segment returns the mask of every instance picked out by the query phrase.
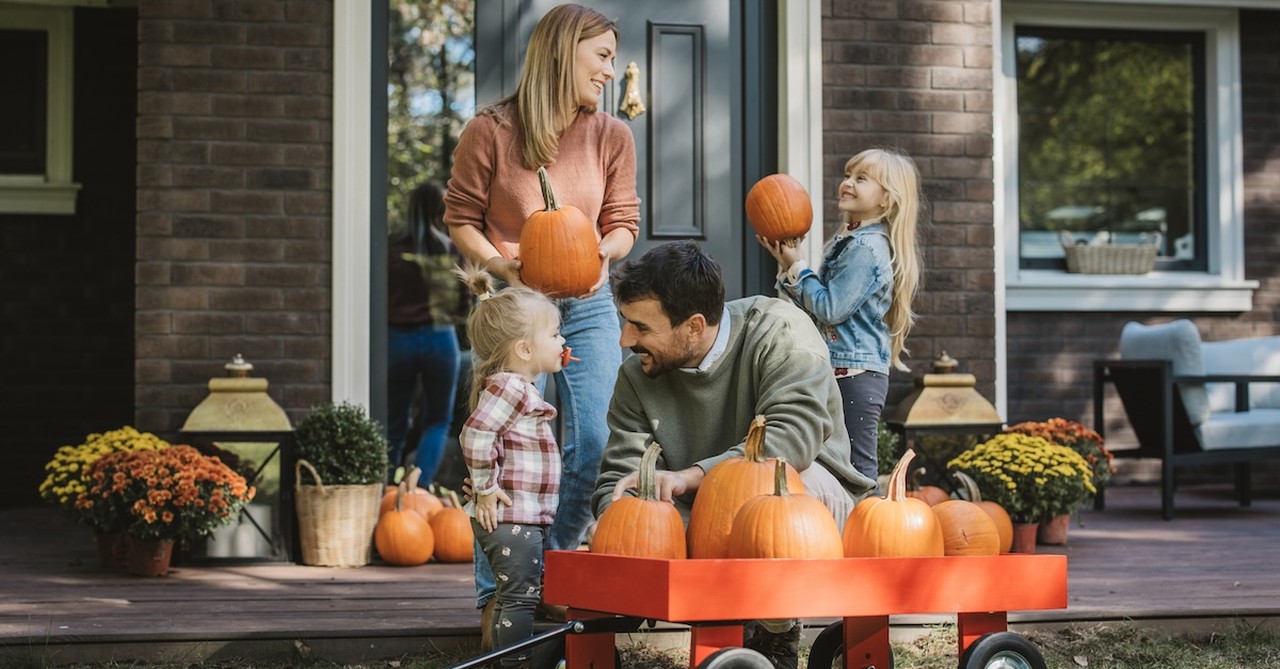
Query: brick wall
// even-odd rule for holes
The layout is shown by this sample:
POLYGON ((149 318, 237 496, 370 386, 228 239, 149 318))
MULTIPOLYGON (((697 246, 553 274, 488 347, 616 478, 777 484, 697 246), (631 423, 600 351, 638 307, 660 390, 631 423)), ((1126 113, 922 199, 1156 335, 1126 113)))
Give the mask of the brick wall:
MULTIPOLYGON (((958 371, 976 374, 980 393, 994 399, 994 308, 991 2, 927 1, 870 2, 834 0, 823 9, 824 133, 824 215, 829 233, 839 219, 835 207, 835 193, 848 157, 875 146, 899 147, 913 157, 921 171, 926 205, 923 231, 925 278, 915 308, 920 316, 906 343, 912 355, 905 361, 918 376, 944 350, 961 364, 958 371)), ((910 376, 896 371, 891 378, 890 405, 912 389, 910 376)))
MULTIPOLYGON (((1242 51, 1246 277, 1262 284, 1254 294, 1252 311, 1240 314, 1110 313, 1094 314, 1010 313, 1008 324, 1010 421, 1037 420, 1059 415, 1092 424, 1091 360, 1118 354, 1118 335, 1124 323, 1132 320, 1153 323, 1185 317, 1195 320, 1205 341, 1280 334, 1280 238, 1275 231, 1280 228, 1280 83, 1275 74, 1280 68, 1280 45, 1273 36, 1280 33, 1280 11, 1241 11, 1240 20, 1242 51)), ((1124 434, 1124 418, 1119 402, 1109 402, 1107 434, 1124 434)))
POLYGON ((139 6, 136 327, 136 415, 141 428, 164 432, 178 429, 191 409, 207 394, 206 384, 235 353, 242 353, 271 384, 270 393, 296 420, 310 405, 329 399, 330 334, 332 3, 327 0, 263 0, 252 2, 142 1, 139 6))
POLYGON ((75 15, 73 179, 81 184, 75 216, 12 214, 0 216, 0 392, 0 423, 5 426, 0 443, 0 507, 35 504, 44 466, 59 446, 80 444, 86 434, 122 426, 133 421, 133 148, 135 34, 136 14, 130 10, 76 9, 75 15))

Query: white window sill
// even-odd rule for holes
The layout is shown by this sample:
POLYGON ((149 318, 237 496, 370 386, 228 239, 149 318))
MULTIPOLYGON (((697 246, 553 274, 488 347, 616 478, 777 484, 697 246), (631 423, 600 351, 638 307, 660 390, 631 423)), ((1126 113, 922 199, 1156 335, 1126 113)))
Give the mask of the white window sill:
POLYGON ((1245 312, 1251 310, 1253 293, 1259 286, 1259 282, 1250 280, 1232 280, 1206 273, 1156 272, 1140 275, 1073 274, 1054 270, 1020 270, 1013 273, 1006 285, 1006 301, 1008 311, 1053 311, 1076 312, 1125 311, 1163 312, 1245 312))
POLYGON ((0 183, 0 213, 11 214, 19 213, 28 214, 43 214, 64 215, 75 214, 77 194, 81 187, 80 183, 62 183, 12 184, 0 183))

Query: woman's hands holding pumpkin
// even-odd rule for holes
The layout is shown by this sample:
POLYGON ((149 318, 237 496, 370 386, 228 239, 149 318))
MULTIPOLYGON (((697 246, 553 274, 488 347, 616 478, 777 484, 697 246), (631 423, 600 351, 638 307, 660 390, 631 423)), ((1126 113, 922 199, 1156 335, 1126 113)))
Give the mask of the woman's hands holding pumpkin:
POLYGON ((783 270, 787 269, 798 260, 802 258, 798 243, 794 246, 790 246, 781 241, 777 242, 771 241, 759 235, 755 235, 756 239, 775 259, 783 270))
MULTIPOLYGON (((667 471, 659 470, 655 472, 655 490, 657 498, 662 501, 673 502, 674 497, 697 491, 706 472, 700 467, 696 465, 680 471, 667 471)), ((631 472, 617 481, 611 499, 616 502, 630 489, 636 489, 639 481, 639 472, 631 472)))
POLYGON ((578 297, 583 298, 592 296, 605 286, 609 278, 611 261, 624 258, 630 251, 634 244, 635 238, 631 232, 624 228, 616 228, 602 238, 598 247, 598 253, 601 260, 601 272, 596 282, 587 293, 578 297))
POLYGON ((517 258, 508 260, 500 256, 494 256, 484 261, 484 269, 493 275, 499 278, 508 285, 513 286, 525 286, 520 277, 521 261, 517 258))

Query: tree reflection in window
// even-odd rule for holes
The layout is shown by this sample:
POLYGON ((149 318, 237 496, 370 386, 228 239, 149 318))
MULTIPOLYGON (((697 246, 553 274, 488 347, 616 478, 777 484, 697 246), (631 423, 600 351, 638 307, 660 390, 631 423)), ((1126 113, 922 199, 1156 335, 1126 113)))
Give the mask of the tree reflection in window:
POLYGON ((1204 37, 1202 33, 1084 30, 1019 26, 1016 30, 1018 141, 1018 183, 1021 267, 1028 268, 1063 267, 1059 233, 1068 230, 1076 240, 1090 240, 1102 233, 1115 242, 1137 242, 1145 232, 1161 233, 1160 269, 1204 269, 1205 263, 1203 108, 1204 37))

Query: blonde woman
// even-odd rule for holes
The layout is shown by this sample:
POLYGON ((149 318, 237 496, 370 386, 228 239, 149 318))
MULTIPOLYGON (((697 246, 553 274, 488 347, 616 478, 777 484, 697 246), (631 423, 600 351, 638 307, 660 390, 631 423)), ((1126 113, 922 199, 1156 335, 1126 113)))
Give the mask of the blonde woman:
MULTIPOLYGON (((558 5, 543 16, 531 35, 517 91, 482 110, 465 128, 459 140, 446 199, 445 222, 455 243, 468 260, 489 270, 508 285, 519 285, 519 236, 526 217, 544 207, 536 169, 545 165, 560 203, 574 205, 596 224, 602 268, 598 281, 586 295, 558 300, 564 337, 582 362, 554 374, 564 438, 561 444, 564 463, 560 502, 550 534, 553 549, 577 549, 592 518, 590 502, 608 432, 605 416, 621 362, 619 321, 607 280, 611 262, 628 255, 637 235, 640 203, 636 190, 636 157, 634 139, 628 126, 608 113, 596 110, 603 90, 615 76, 614 65, 619 36, 617 25, 599 12, 577 4, 558 5)), ((493 577, 482 560, 476 560, 477 606, 486 608, 494 593, 493 577)))
POLYGON ((876 426, 884 407, 890 367, 908 371, 901 361, 906 337, 916 318, 911 306, 919 286, 922 267, 918 238, 921 199, 917 166, 907 155, 888 149, 868 149, 848 159, 838 190, 838 207, 842 221, 841 229, 826 243, 822 262, 817 272, 809 268, 797 249, 756 237, 779 263, 778 287, 813 318, 825 338, 842 398, 845 422, 849 434, 852 463, 858 471, 874 481, 877 476, 876 426))

